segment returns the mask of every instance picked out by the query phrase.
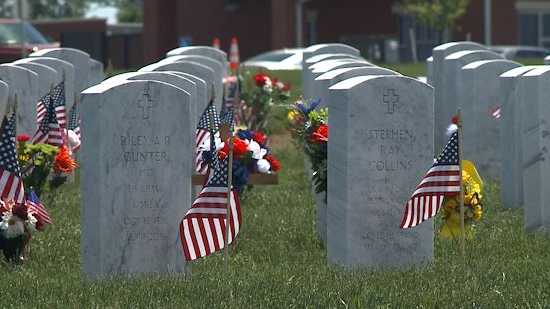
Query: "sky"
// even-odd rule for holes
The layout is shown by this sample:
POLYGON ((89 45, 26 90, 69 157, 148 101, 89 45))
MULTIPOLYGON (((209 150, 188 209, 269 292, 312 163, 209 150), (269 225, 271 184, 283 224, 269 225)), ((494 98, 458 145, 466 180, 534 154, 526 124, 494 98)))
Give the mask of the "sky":
POLYGON ((100 6, 96 4, 92 4, 89 9, 87 13, 86 11, 85 17, 96 17, 103 18, 107 19, 107 23, 110 24, 115 24, 117 21, 116 15, 118 10, 114 7, 108 6, 100 6))

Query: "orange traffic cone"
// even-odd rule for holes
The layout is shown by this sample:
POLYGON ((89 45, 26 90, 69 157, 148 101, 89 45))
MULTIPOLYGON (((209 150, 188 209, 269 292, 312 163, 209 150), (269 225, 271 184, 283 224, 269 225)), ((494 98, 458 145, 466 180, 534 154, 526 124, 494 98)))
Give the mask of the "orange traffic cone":
POLYGON ((233 37, 231 41, 230 50, 230 54, 229 58, 230 64, 230 68, 234 71, 238 69, 240 61, 238 43, 237 37, 233 37))
POLYGON ((212 46, 217 49, 221 49, 221 46, 220 39, 217 37, 216 36, 213 40, 212 46))

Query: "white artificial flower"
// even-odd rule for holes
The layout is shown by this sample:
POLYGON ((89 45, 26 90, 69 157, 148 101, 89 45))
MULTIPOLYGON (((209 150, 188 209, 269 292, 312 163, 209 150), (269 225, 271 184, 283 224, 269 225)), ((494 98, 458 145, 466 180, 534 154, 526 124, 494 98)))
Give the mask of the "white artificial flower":
POLYGON ((252 158, 258 160, 263 159, 263 157, 267 154, 267 150, 262 148, 261 147, 256 141, 252 140, 251 140, 248 145, 247 149, 251 152, 252 152, 252 158))
POLYGON ((458 126, 455 124, 451 124, 447 129, 447 134, 449 137, 455 133, 458 129, 458 126))
POLYGON ((267 160, 263 159, 261 159, 257 161, 257 167, 259 172, 264 174, 269 172, 271 168, 270 164, 267 160))
POLYGON ((16 216, 10 211, 6 211, 2 216, 2 221, 0 224, 0 229, 3 233, 5 237, 9 239, 19 237, 25 233, 24 224, 23 220, 16 216))
POLYGON ((283 82, 279 81, 276 83, 277 88, 281 90, 283 90, 285 86, 285 84, 283 82))
POLYGON ((271 93, 273 89, 273 85, 271 79, 268 78, 267 77, 263 86, 263 90, 269 93, 271 93))
POLYGON ((80 139, 76 133, 72 130, 67 130, 68 142, 69 146, 71 150, 76 148, 80 146, 81 142, 80 139))
POLYGON ((25 221, 28 230, 32 232, 36 232, 36 224, 38 221, 32 213, 28 213, 27 218, 28 218, 26 222, 25 221))

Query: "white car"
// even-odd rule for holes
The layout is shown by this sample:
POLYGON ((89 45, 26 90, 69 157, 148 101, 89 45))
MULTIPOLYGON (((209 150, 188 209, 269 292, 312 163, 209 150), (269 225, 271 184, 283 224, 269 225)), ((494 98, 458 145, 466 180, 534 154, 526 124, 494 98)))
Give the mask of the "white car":
POLYGON ((241 64, 241 66, 246 67, 252 67, 263 68, 267 70, 302 70, 303 49, 281 49, 260 54, 254 57, 249 59, 241 64))

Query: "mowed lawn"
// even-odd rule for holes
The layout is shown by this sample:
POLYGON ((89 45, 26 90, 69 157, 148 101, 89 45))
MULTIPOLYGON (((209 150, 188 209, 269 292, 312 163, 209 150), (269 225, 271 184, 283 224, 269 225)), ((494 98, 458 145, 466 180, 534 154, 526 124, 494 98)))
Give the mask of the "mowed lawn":
MULTIPOLYGON (((99 282, 86 282, 80 274, 80 229, 78 184, 70 184, 44 197, 56 223, 44 233, 37 234, 32 241, 31 261, 22 266, 0 265, 2 307, 109 308, 381 308, 550 308, 550 236, 523 232, 522 210, 505 210, 500 207, 498 185, 490 184, 486 193, 484 219, 477 227, 477 238, 467 242, 465 259, 461 257, 459 243, 439 239, 436 235, 434 261, 425 267, 403 271, 379 270, 346 271, 334 266, 327 265, 326 253, 315 235, 315 209, 303 167, 303 156, 291 143, 288 135, 282 129, 274 129, 273 145, 284 166, 278 186, 255 187, 242 201, 243 224, 236 249, 232 253, 229 271, 225 272, 222 255, 218 254, 193 263, 191 278, 168 278, 150 277, 138 279, 115 279, 99 282)), ((279 123, 283 113, 278 111, 274 123, 279 123)))

